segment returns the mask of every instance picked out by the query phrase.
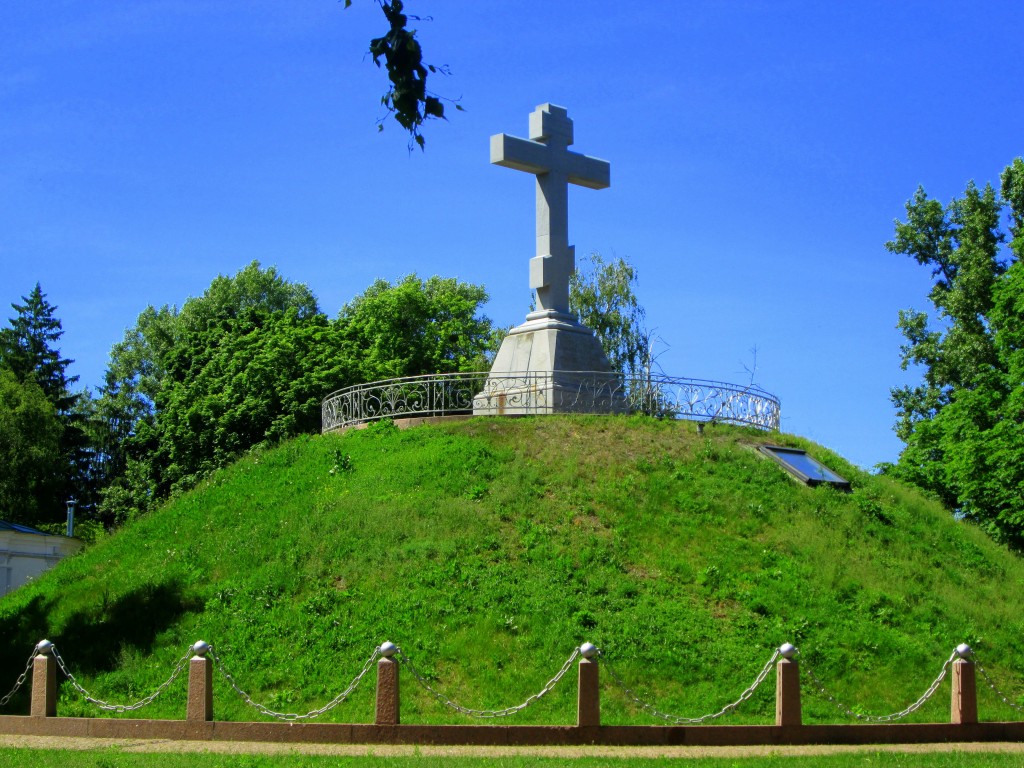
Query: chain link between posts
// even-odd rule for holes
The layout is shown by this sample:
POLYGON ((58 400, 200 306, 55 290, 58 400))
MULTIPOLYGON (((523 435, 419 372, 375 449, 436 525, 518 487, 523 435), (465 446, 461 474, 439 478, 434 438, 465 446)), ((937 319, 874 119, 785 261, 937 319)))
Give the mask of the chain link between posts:
POLYGON ((603 652, 599 651, 598 655, 603 661, 603 666, 617 686, 635 703, 651 715, 679 725, 694 725, 719 718, 735 710, 740 704, 749 699, 768 676, 774 664, 781 654, 776 649, 772 656, 763 667, 751 685, 742 692, 737 700, 725 706, 716 712, 692 718, 680 716, 662 712, 649 703, 640 698, 633 690, 629 688, 615 670, 604 658, 603 652))
POLYGON ((120 713, 134 711, 146 706, 151 703, 159 696, 175 681, 187 664, 192 652, 192 645, 177 663, 169 678, 156 689, 153 693, 139 701, 129 705, 113 704, 94 697, 80 684, 65 663, 55 646, 51 646, 50 650, 60 668, 74 688, 88 701, 101 709, 120 713))
POLYGON ((551 691, 565 675, 572 666, 574 661, 580 656, 580 648, 576 647, 561 668, 544 686, 540 691, 516 706, 495 710, 473 709, 460 705, 432 687, 424 676, 418 671, 409 658, 398 648, 395 655, 403 665, 407 667, 419 684, 438 701, 448 707, 465 715, 476 718, 499 718, 512 715, 524 709, 551 691))
POLYGON ((974 657, 974 662, 977 669, 981 674, 989 688, 1008 706, 1018 711, 1024 712, 1024 707, 1010 700, 1008 696, 998 687, 978 660, 975 652, 974 657))
POLYGON ((18 677, 12 689, 4 696, 0 700, 0 707, 6 706, 24 683, 31 671, 36 653, 36 645, 29 656, 24 671, 18 677))
POLYGON ((932 697, 944 679, 953 661, 960 655, 955 650, 944 663, 939 674, 921 697, 904 709, 894 713, 879 716, 861 714, 852 710, 833 696, 826 688, 810 667, 805 664, 803 668, 817 687, 820 693, 841 712, 849 716, 864 722, 875 723, 891 722, 902 719, 917 710, 932 697))
POLYGON ((213 659, 219 672, 225 680, 248 705, 266 716, 285 721, 291 722, 315 718, 332 709, 345 700, 354 691, 373 664, 380 656, 380 646, 376 647, 359 672, 353 679, 346 689, 339 694, 324 706, 303 714, 277 712, 255 701, 239 686, 214 648, 211 645, 207 652, 213 659))

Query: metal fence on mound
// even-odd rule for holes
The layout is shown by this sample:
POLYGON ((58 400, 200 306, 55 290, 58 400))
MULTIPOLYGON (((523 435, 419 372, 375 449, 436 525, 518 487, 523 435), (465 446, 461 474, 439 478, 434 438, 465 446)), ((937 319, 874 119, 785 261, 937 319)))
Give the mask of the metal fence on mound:
POLYGON ((535 415, 553 413, 641 413, 659 417, 752 426, 769 431, 780 427, 780 403, 777 397, 753 385, 744 386, 722 382, 654 375, 632 377, 609 373, 556 371, 551 373, 522 373, 495 375, 482 371, 398 378, 351 386, 330 394, 322 403, 322 432, 329 432, 385 418, 412 418, 478 414, 501 415, 535 415))

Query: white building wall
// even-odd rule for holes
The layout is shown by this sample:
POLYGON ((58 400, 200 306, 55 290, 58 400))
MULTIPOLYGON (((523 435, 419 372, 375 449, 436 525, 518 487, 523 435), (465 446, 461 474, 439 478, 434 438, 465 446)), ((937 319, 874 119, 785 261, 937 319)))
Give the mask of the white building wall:
POLYGON ((82 546, 82 542, 76 539, 59 536, 35 534, 9 530, 0 532, 0 596, 4 595, 44 572, 66 557, 78 551, 82 546))

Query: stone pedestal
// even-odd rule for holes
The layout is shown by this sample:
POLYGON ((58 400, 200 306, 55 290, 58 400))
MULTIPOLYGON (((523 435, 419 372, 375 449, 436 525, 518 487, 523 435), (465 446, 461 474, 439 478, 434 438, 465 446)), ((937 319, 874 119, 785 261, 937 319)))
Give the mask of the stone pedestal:
POLYGON ((513 329, 504 340, 482 391, 474 397, 474 415, 520 415, 562 413, 602 413, 625 412, 628 408, 620 377, 612 373, 610 365, 596 336, 571 315, 555 311, 544 310, 529 314, 525 323, 513 329))

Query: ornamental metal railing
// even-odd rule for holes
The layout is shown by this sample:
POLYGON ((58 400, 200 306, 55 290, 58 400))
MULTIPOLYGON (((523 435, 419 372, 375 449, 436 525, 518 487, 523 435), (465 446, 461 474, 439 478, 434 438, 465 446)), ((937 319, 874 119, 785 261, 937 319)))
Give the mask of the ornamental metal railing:
POLYGON ((468 372, 397 378, 352 386, 331 393, 322 403, 322 432, 330 432, 386 418, 398 419, 460 415, 532 415, 555 413, 641 413, 657 417, 751 426, 767 430, 779 430, 781 406, 777 397, 753 385, 746 386, 714 381, 672 377, 659 374, 628 376, 599 372, 556 371, 543 373, 490 374, 486 372, 468 372))

